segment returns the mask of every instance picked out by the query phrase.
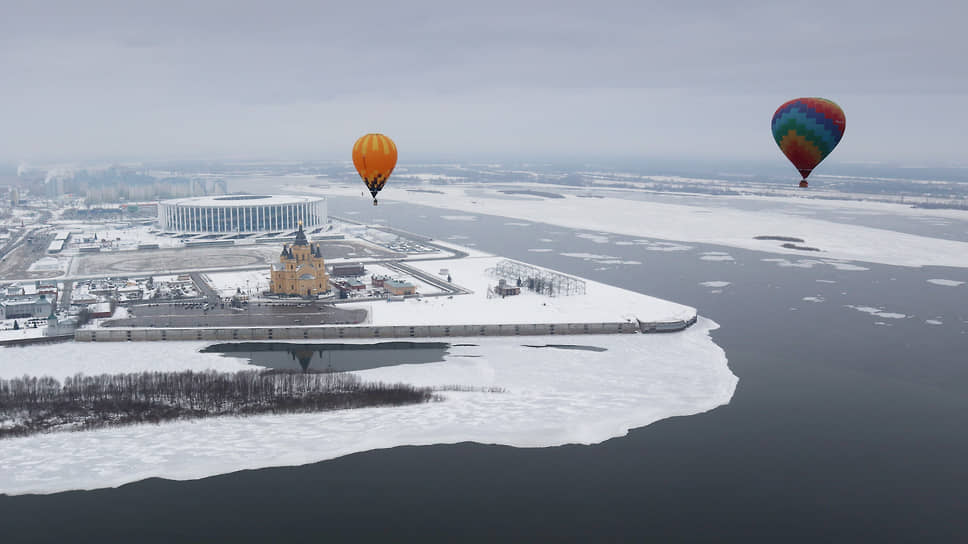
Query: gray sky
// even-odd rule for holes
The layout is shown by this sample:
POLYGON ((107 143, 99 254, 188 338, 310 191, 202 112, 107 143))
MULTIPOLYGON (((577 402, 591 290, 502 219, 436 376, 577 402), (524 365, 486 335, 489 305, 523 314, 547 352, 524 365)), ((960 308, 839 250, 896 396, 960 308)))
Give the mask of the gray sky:
POLYGON ((823 96, 839 102, 847 114, 847 133, 832 158, 842 161, 968 162, 964 151, 968 84, 965 2, 622 1, 548 2, 502 1, 346 1, 34 2, 0 0, 0 161, 135 158, 271 157, 343 159, 357 136, 378 130, 392 136, 406 158, 567 157, 781 158, 769 132, 769 120, 779 103, 798 96, 823 96))

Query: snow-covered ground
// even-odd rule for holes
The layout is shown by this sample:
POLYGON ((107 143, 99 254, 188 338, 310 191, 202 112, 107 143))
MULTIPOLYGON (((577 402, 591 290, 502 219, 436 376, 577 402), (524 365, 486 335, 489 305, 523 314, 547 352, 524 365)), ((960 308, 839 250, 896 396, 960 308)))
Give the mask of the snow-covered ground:
MULTIPOLYGON (((782 247, 778 241, 753 239, 761 235, 791 236, 803 239, 805 244, 823 250, 818 256, 825 258, 908 266, 947 266, 968 268, 968 243, 934 238, 811 218, 809 213, 797 214, 742 210, 712 205, 704 206, 665 203, 609 197, 591 199, 568 195, 564 198, 511 200, 496 190, 478 185, 434 186, 440 193, 421 193, 419 199, 404 190, 387 187, 381 194, 381 201, 405 201, 450 210, 532 221, 539 217, 542 222, 572 228, 686 242, 706 243, 781 254, 802 255, 801 251, 782 247)), ((939 219, 948 218, 968 219, 967 211, 917 209, 897 204, 799 199, 805 211, 824 209, 920 216, 939 219)), ((351 196, 359 195, 359 189, 333 185, 325 188, 302 186, 292 188, 301 192, 351 196)), ((768 202, 771 197, 748 197, 768 202)), ((543 185, 544 190, 553 190, 553 186, 543 185)))
MULTIPOLYGON (((44 337, 45 333, 46 327, 26 327, 22 325, 20 329, 13 329, 12 326, 13 319, 8 321, 12 324, 0 329, 0 341, 22 340, 23 339, 44 337)), ((7 356, 13 356, 16 352, 0 352, 0 362, 7 356)), ((26 319, 20 319, 21 323, 26 322, 26 319)), ((0 346, 0 350, 6 349, 0 346)))
MULTIPOLYGON (((0 441, 0 494, 44 493, 115 486, 151 477, 194 479, 243 469, 304 464, 378 448, 471 441, 525 447, 597 443, 664 418, 696 414, 730 402, 738 379, 728 369, 725 353, 708 336, 718 325, 702 318, 694 327, 677 334, 556 337, 519 337, 451 339, 454 344, 444 362, 389 367, 359 372, 364 379, 432 386, 460 385, 503 388, 506 392, 444 392, 444 402, 388 408, 371 408, 324 413, 216 419, 125 427, 74 433, 55 433, 0 441), (602 351, 526 347, 564 342, 606 348, 602 351)), ((197 352, 206 342, 153 343, 133 351, 130 344, 57 344, 19 349, 17 356, 0 358, 0 377, 47 374, 60 378, 78 372, 93 373, 215 368, 230 371, 244 367, 238 359, 197 352)))
MULTIPOLYGON (((499 279, 486 272, 505 259, 493 256, 480 256, 461 259, 422 262, 416 261, 407 264, 437 276, 441 269, 447 269, 454 284, 470 289, 474 293, 449 297, 427 297, 396 302, 362 303, 358 306, 371 312, 367 325, 432 325, 619 322, 638 319, 645 322, 690 320, 697 313, 694 308, 585 279, 586 293, 582 295, 552 297, 534 293, 523 287, 519 296, 487 298, 488 287, 497 285, 499 279)), ((357 305, 343 305, 343 309, 350 309, 357 305)))
POLYGON ((231 297, 239 291, 253 295, 261 293, 269 289, 270 285, 270 276, 269 267, 264 270, 255 270, 228 272, 217 272, 205 274, 205 278, 213 288, 217 290, 222 297, 231 297))

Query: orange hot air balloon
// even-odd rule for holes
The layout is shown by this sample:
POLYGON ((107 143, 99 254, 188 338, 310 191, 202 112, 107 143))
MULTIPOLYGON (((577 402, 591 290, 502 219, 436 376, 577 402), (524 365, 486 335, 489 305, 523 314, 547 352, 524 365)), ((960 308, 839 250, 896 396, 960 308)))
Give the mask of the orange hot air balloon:
POLYGON ((372 133, 359 138, 354 145, 352 155, 354 165, 373 197, 373 204, 377 205, 376 195, 382 189, 397 163, 397 149, 393 141, 382 134, 372 133))

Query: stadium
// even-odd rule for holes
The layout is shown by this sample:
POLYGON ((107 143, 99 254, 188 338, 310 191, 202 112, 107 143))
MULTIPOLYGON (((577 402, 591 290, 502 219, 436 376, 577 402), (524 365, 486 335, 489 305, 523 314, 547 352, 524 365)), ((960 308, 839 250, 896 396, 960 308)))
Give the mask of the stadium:
POLYGON ((299 196, 231 195, 186 198, 163 201, 158 204, 158 219, 161 229, 171 232, 198 233, 253 233, 297 229, 300 220, 307 229, 325 224, 327 220, 327 208, 325 198, 316 196, 299 196))

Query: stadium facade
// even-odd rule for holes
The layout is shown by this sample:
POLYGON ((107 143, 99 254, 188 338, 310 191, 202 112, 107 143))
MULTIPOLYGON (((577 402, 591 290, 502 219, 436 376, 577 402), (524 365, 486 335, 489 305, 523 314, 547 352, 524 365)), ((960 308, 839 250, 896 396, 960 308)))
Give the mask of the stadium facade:
POLYGON ((281 196, 249 195, 228 195, 176 199, 159 202, 158 209, 159 226, 166 231, 190 233, 254 233, 297 229, 300 221, 307 229, 323 225, 327 222, 327 205, 324 197, 291 195, 281 196))

